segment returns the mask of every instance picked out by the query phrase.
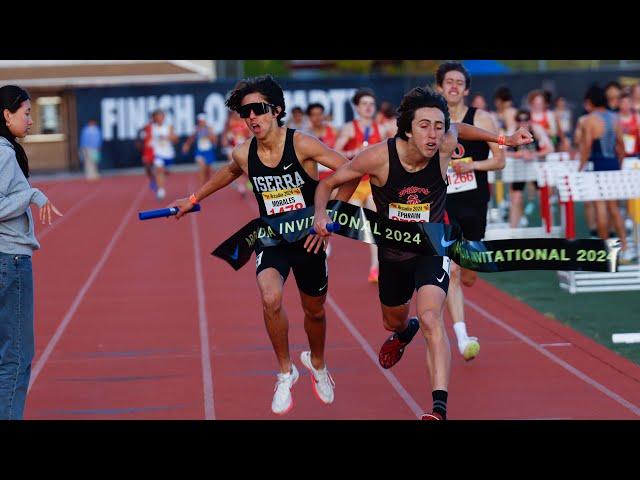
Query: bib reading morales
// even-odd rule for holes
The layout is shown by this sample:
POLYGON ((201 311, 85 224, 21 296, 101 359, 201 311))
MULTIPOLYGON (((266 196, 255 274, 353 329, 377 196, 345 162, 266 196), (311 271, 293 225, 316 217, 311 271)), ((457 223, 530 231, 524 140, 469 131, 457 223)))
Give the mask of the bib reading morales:
POLYGON ((300 188, 293 188, 293 189, 270 191, 272 192, 263 192, 262 196, 267 215, 271 215, 299 209, 306 207, 305 201, 300 188))

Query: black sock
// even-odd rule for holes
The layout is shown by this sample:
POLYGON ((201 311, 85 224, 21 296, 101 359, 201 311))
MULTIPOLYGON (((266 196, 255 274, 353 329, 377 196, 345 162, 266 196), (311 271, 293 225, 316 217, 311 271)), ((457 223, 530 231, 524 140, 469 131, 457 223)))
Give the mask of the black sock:
POLYGON ((441 415, 446 420, 447 404, 448 392, 443 390, 435 390, 432 392, 433 404, 433 412, 441 415))
POLYGON ((405 343, 409 343, 412 339, 419 329, 419 323, 416 317, 411 317, 408 324, 407 328, 403 331, 398 333, 398 338, 401 342, 405 343))

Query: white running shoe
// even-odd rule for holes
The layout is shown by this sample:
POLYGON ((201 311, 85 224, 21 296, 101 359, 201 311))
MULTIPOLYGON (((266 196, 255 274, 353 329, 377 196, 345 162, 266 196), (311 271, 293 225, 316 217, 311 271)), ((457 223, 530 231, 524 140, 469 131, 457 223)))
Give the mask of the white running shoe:
POLYGON ((273 412, 278 415, 283 415, 289 412, 293 406, 293 401, 291 391, 291 389, 297 381, 299 377, 299 373, 295 365, 292 362, 291 372, 287 374, 279 373, 277 376, 277 381, 274 390, 274 394, 271 407, 273 412))
POLYGON ((313 367, 310 356, 312 352, 308 351, 303 351, 300 356, 300 359, 304 366, 310 371, 313 390, 319 400, 326 404, 331 404, 334 400, 334 391, 335 383, 332 378, 327 369, 326 366, 322 369, 318 370, 313 367))
POLYGON ((157 192, 156 193, 157 199, 160 200, 164 199, 166 195, 165 189, 163 188, 158 188, 157 192))
POLYGON ((480 346, 477 337, 468 337, 466 341, 460 343, 459 346, 460 353, 461 353, 466 361, 473 360, 478 354, 480 350, 480 346))

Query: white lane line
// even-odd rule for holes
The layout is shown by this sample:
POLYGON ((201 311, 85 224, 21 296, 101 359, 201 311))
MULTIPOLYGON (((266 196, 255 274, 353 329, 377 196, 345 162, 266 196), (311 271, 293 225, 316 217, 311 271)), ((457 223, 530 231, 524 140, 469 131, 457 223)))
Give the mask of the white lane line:
POLYGON ((558 357, 541 347, 531 339, 514 328, 499 319, 472 301, 465 299, 465 303, 483 316, 488 320, 506 330, 516 337, 577 377, 598 390, 636 415, 640 417, 640 408, 604 386, 595 380, 558 357))
MULTIPOLYGON (((63 215, 62 217, 58 217, 58 216, 52 213, 52 218, 56 218, 55 219, 52 224, 45 227, 42 232, 37 235, 38 240, 40 241, 61 224, 70 217, 81 208, 86 205, 89 201, 99 193, 103 186, 102 184, 88 196, 83 198, 82 200, 74 204, 70 209, 66 211, 62 211, 63 215)), ((39 221, 39 217, 35 216, 34 221, 39 221)))
POLYGON ((141 189, 132 203, 130 208, 124 215, 117 229, 99 261, 95 265, 88 278, 78 293, 42 354, 35 363, 33 368, 28 391, 32 388, 43 368, 83 299, 89 289, 110 255, 113 248, 125 227, 133 216, 140 200, 146 191, 141 189))
POLYGON ((549 343, 539 344, 540 347, 557 347, 572 346, 572 343, 568 342, 560 342, 556 343, 549 343))
POLYGON ((379 364, 378 360, 378 356, 342 310, 333 299, 330 294, 327 294, 327 301, 342 322, 357 341, 374 364, 385 377, 411 410, 416 417, 420 418, 424 411, 402 385, 395 376, 388 370, 383 369, 379 364))
POLYGON ((629 344, 636 343, 640 343, 640 333, 621 333, 617 334, 612 334, 612 343, 624 343, 629 344))
POLYGON ((189 215, 193 239, 197 293, 198 301, 199 322, 200 344, 204 394, 205 420, 215 420, 215 416, 213 386, 213 377, 210 356, 210 346, 208 332, 208 321, 206 312, 204 286, 201 261, 199 230, 194 214, 189 215))

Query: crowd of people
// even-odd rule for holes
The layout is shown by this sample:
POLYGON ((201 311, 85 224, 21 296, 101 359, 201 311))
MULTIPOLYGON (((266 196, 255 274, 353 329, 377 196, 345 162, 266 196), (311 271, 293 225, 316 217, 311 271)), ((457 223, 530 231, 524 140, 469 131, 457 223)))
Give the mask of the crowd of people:
MULTIPOLYGON (((590 162, 594 171, 621 169, 622 158, 640 154, 640 85, 626 90, 614 81, 602 88, 594 85, 585 92, 582 114, 574 120, 574 112, 563 97, 554 98, 544 90, 530 91, 523 105, 515 105, 510 89, 503 85, 495 91, 492 110, 483 95, 471 93, 472 78, 460 62, 444 62, 436 71, 434 87, 415 87, 405 94, 397 108, 368 88, 359 88, 351 98, 355 118, 341 126, 332 125, 323 104, 293 105, 287 123, 283 89, 269 76, 240 81, 226 100, 230 113, 222 133, 216 133, 203 113, 197 115, 194 133, 180 146, 182 155, 192 155, 198 166, 199 188, 187 197, 172 201, 179 208, 178 219, 207 197, 232 183, 244 197, 250 190, 263 217, 281 214, 271 199, 275 192, 297 208, 314 207, 316 234, 294 243, 265 248, 256 242, 256 275, 265 324, 279 368, 271 408, 275 414, 286 414, 293 406, 291 390, 300 376, 288 348, 288 318, 283 305, 283 286, 292 269, 298 287, 310 349, 300 355, 300 362, 311 373, 315 395, 323 404, 333 404, 335 383, 325 360, 326 319, 324 307, 329 283, 326 252, 329 236, 326 203, 331 197, 376 211, 382 218, 402 221, 402 211, 420 212, 418 221, 456 224, 467 240, 481 240, 485 236, 491 191, 487 172, 504 169, 507 155, 524 161, 541 160, 551 152, 568 152, 572 158, 579 158, 581 170, 590 162)), ((371 245, 367 281, 377 284, 384 328, 391 332, 379 350, 379 363, 385 370, 394 366, 419 330, 427 343, 427 375, 432 390, 433 408, 422 416, 426 420, 446 420, 451 354, 443 313, 447 304, 460 355, 469 362, 480 353, 479 339, 468 334, 465 319, 463 286, 473 287, 477 274, 456 264, 447 257, 422 255, 371 245), (409 317, 410 305, 415 293, 417 316, 409 317)), ((61 214, 39 190, 30 187, 27 156, 15 140, 26 135, 31 125, 29 95, 17 86, 0 89, 4 120, 0 126, 0 168, 6 172, 0 185, 2 198, 12 198, 0 205, 0 261, 6 271, 11 266, 14 284, 25 285, 25 291, 3 287, 0 291, 0 351, 14 352, 16 331, 23 332, 25 351, 15 351, 16 358, 0 355, 0 418, 22 418, 33 350, 33 306, 30 258, 39 245, 34 236, 29 204, 41 207, 41 222, 61 214), (18 219, 29 227, 19 239, 2 234, 18 219), (26 315, 17 319, 9 311, 18 299, 26 315)), ((135 142, 153 194, 161 201, 167 197, 167 168, 175 162, 179 139, 162 110, 154 110, 135 142)), ((620 240, 623 254, 629 253, 623 215, 617 200, 587 204, 587 219, 596 237, 609 238, 611 229, 620 240)), ((89 121, 80 135, 81 158, 89 180, 97 180, 102 139, 96 121, 89 121)), ((527 211, 524 200, 527 184, 510 184, 510 226, 518 226, 527 211)))

